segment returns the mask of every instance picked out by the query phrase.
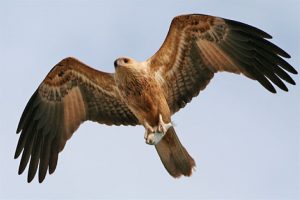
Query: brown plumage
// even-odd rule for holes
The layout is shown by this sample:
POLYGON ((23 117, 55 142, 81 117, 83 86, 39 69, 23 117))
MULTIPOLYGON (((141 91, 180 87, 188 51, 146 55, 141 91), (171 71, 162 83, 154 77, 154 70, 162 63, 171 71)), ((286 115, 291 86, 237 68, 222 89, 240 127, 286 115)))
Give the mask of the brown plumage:
POLYGON ((257 81, 269 91, 275 93, 274 84, 284 91, 289 91, 283 81, 295 85, 294 81, 288 73, 297 74, 296 70, 281 57, 290 58, 288 54, 280 48, 268 41, 272 36, 254 27, 238 22, 222 18, 204 15, 184 15, 173 18, 168 34, 160 49, 150 58, 142 63, 130 58, 119 58, 115 62, 116 73, 111 74, 95 70, 74 58, 67 58, 58 63, 49 73, 30 99, 22 115, 17 129, 17 133, 21 132, 15 155, 15 159, 22 153, 19 171, 19 175, 23 172, 29 161, 28 182, 32 180, 39 169, 39 182, 44 180, 47 170, 50 174, 55 171, 59 152, 63 150, 66 143, 82 122, 89 120, 109 125, 143 125, 146 131, 145 138, 147 143, 154 144, 164 166, 172 177, 190 176, 195 163, 193 159, 181 144, 171 123, 171 116, 189 102, 203 90, 213 77, 215 73, 225 71, 243 75, 257 81))

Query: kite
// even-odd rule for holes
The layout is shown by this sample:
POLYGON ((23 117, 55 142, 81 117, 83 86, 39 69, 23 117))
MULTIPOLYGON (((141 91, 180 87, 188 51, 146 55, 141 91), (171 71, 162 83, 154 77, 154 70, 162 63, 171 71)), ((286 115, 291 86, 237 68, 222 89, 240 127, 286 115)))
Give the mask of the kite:
POLYGON ((289 91, 284 82, 295 85, 294 81, 289 74, 297 74, 296 70, 282 58, 290 58, 289 54, 269 41, 272 37, 264 31, 243 23, 218 17, 198 14, 176 16, 172 21, 168 34, 160 49, 151 57, 145 61, 140 62, 128 57, 117 58, 114 63, 115 73, 107 73, 94 69, 74 58, 70 57, 64 59, 54 66, 31 97, 22 114, 17 130, 20 135, 15 154, 16 159, 22 154, 18 173, 21 174, 29 163, 27 182, 31 182, 38 170, 39 183, 43 181, 47 173, 52 174, 56 168, 59 154, 64 148, 66 142, 84 121, 88 120, 108 125, 142 125, 145 129, 145 142, 154 145, 163 164, 170 175, 174 177, 190 176, 196 163, 181 143, 176 133, 170 117, 182 108, 207 87, 216 72, 229 72, 243 75, 258 82, 270 92, 276 93, 274 85, 284 91, 289 91))

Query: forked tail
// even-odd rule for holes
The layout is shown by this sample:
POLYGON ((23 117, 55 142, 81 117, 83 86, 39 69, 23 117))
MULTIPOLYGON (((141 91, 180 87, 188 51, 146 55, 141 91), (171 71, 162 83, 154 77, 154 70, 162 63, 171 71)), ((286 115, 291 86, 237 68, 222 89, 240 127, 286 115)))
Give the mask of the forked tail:
POLYGON ((170 127, 167 132, 166 134, 160 142, 156 145, 155 146, 157 151, 164 166, 170 175, 176 178, 182 176, 180 175, 189 176, 192 174, 192 171, 195 166, 195 162, 180 142, 180 141, 176 134, 174 127, 170 127))

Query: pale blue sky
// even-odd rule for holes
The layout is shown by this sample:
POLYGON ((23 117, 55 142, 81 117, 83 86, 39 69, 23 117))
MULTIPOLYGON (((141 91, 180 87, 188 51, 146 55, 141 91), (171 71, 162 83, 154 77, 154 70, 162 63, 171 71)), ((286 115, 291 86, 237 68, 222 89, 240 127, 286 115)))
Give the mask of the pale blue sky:
POLYGON ((89 122, 83 124, 67 144, 60 156, 56 172, 52 176, 47 176, 43 184, 39 184, 36 179, 30 184, 26 183, 27 172, 21 176, 17 175, 19 160, 12 159, 19 136, 15 132, 20 116, 29 98, 51 68, 64 57, 73 56, 100 70, 114 72, 113 61, 119 56, 129 56, 141 61, 149 57, 158 50, 165 37, 173 17, 180 14, 195 13, 211 14, 244 22, 260 28, 271 34, 275 43, 287 51, 293 57, 288 61, 300 72, 300 0, 255 0, 243 1, 239 0, 157 1, 65 1, 0 1, 0 63, 1 69, 0 90, 1 94, 0 103, 0 198, 36 199, 95 198, 124 199, 124 198, 187 199, 300 199, 300 193, 300 86, 299 76, 292 76, 299 85, 289 86, 289 93, 280 91, 275 95, 270 93, 257 83, 244 77, 225 73, 217 74, 206 89, 184 109, 173 117, 179 137, 197 163, 197 169, 191 178, 174 179, 168 175, 153 147, 145 144, 143 137, 144 132, 143 127, 110 127, 89 122))

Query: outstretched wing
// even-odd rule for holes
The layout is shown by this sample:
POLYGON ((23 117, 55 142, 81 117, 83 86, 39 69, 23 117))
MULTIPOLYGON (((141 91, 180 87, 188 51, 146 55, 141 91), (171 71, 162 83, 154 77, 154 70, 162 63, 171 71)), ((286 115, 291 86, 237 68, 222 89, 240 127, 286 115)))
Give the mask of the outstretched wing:
POLYGON ((197 96, 199 92, 205 88, 216 72, 225 71, 244 75, 252 79, 256 80, 269 91, 275 93, 276 91, 272 84, 273 83, 283 90, 289 91, 283 81, 295 85, 294 81, 287 72, 297 74, 297 71, 281 57, 290 58, 290 56, 283 50, 264 38, 270 39, 271 36, 259 29, 239 22, 212 16, 194 14, 175 17, 172 22, 167 36, 163 44, 156 54, 146 61, 152 72, 160 83, 164 90, 172 113, 176 112, 190 102, 193 97, 197 96))
POLYGON ((17 133, 21 132, 15 155, 15 159, 23 152, 19 168, 19 175, 23 172, 30 158, 28 177, 28 183, 33 179, 39 166, 39 182, 43 181, 49 166, 49 174, 53 173, 56 167, 59 152, 63 150, 65 144, 82 122, 89 120, 110 125, 137 125, 138 121, 121 99, 117 91, 114 79, 114 74, 104 73, 91 68, 77 60, 73 58, 66 58, 56 65, 49 73, 30 99, 26 106, 21 118, 17 129, 17 133))

